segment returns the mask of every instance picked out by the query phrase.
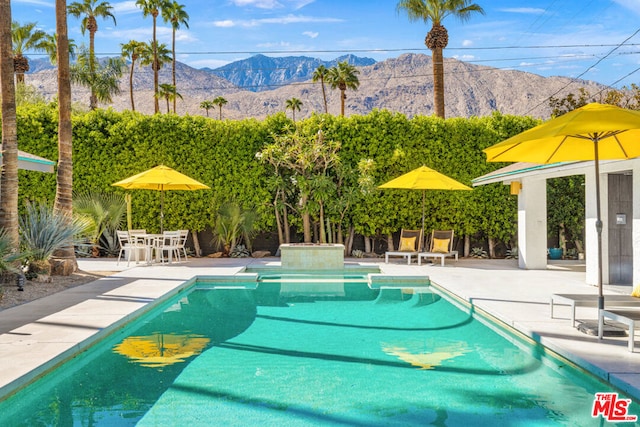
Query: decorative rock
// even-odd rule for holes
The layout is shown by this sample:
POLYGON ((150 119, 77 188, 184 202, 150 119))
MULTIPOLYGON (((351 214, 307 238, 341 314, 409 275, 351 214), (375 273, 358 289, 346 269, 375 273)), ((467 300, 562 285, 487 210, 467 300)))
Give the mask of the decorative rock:
POLYGON ((215 253, 210 254, 206 257, 213 258, 220 258, 225 254, 222 252, 217 252, 215 253))
POLYGON ((270 251, 255 251, 250 255, 254 258, 262 258, 266 257, 271 256, 271 255, 270 251))

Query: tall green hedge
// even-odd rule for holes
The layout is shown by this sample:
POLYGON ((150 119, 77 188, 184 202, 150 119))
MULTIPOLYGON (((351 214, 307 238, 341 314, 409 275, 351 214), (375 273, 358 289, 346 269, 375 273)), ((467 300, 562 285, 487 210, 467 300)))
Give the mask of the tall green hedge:
MULTIPOLYGON (((284 132, 292 123, 282 112, 263 120, 222 121, 199 116, 145 115, 133 112, 116 112, 109 109, 73 115, 74 191, 85 192, 92 190, 124 192, 110 184, 160 164, 165 164, 210 186, 212 190, 165 192, 165 229, 184 228, 202 230, 211 226, 218 207, 227 201, 234 201, 243 208, 255 210, 260 216, 258 227, 264 231, 273 231, 275 227, 272 199, 267 181, 272 173, 270 166, 257 160, 255 154, 272 141, 272 135, 284 132)), ((428 166, 469 185, 472 179, 505 165, 486 163, 482 149, 536 125, 534 119, 496 114, 485 118, 453 119, 419 116, 408 120, 404 115, 381 110, 375 110, 366 116, 338 117, 325 114, 312 116, 298 125, 322 128, 326 138, 339 141, 341 163, 355 170, 359 161, 369 158, 373 163, 373 181, 378 185, 422 165, 428 166)), ((481 186, 470 192, 426 191, 426 229, 454 227, 457 234, 476 234, 506 240, 515 232, 516 196, 509 196, 506 186, 481 186)), ((369 236, 384 235, 401 229, 420 226, 422 195, 420 191, 374 190, 368 193, 361 193, 347 214, 347 223, 354 226, 357 233, 369 236)), ((57 115, 53 106, 31 105, 18 108, 19 149, 57 161, 57 115)), ((132 190, 134 228, 159 229, 160 195, 155 191, 132 190)), ((55 190, 55 175, 20 171, 20 199, 53 201, 55 190)), ((347 185, 357 186, 355 179, 347 185)))

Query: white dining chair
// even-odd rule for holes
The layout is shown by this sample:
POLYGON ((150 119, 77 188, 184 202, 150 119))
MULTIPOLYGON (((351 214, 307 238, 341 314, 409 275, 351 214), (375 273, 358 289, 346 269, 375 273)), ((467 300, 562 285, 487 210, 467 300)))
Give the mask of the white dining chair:
POLYGON ((180 231, 164 231, 162 236, 159 240, 159 244, 158 248, 161 263, 165 261, 165 252, 167 255, 167 262, 172 264, 174 256, 180 261, 180 249, 179 245, 180 239, 180 231))

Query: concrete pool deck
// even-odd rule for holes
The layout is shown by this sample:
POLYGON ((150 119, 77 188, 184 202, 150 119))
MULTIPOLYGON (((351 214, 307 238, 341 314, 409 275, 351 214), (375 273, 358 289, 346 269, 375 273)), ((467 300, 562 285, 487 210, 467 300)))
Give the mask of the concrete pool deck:
MULTIPOLYGON (((31 380, 77 352, 80 346, 95 340, 97 332, 117 328, 164 294, 177 292, 185 282, 196 276, 232 275, 249 265, 279 265, 279 258, 249 259, 230 259, 190 258, 187 262, 157 266, 116 264, 115 259, 78 259, 79 268, 84 271, 116 271, 111 276, 0 312, 0 399, 14 388, 31 380)), ((596 288, 585 284, 584 266, 563 262, 551 263, 546 270, 519 270, 515 260, 485 260, 463 259, 457 262, 447 261, 446 265, 408 265, 399 261, 387 264, 377 259, 347 259, 346 262, 380 266, 383 273, 400 276, 428 275, 432 282, 539 342, 640 400, 640 352, 630 353, 627 348, 628 337, 606 337, 601 341, 595 336, 585 334, 571 326, 569 306, 557 306, 554 319, 550 318, 550 296, 555 293, 597 293, 596 288)), ((576 319, 597 320, 596 308, 576 307, 576 319)), ((620 292, 614 287, 605 287, 605 293, 620 292)))

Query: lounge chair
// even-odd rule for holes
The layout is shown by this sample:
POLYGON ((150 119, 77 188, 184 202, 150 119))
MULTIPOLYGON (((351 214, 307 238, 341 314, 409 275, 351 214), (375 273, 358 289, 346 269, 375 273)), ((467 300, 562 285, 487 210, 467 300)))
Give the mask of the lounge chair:
POLYGON ((421 265, 422 258, 439 258, 441 262, 441 266, 445 266, 445 257, 455 257, 456 262, 458 259, 458 250, 453 250, 454 236, 454 230, 433 230, 431 236, 429 250, 428 252, 420 252, 418 255, 418 265, 421 265))
MULTIPOLYGON (((552 294, 550 304, 551 318, 555 318, 554 313, 554 307, 558 305, 569 305, 571 312, 571 323, 575 328, 575 319, 576 307, 590 307, 597 308, 599 299, 597 294, 552 294)), ((605 295, 605 307, 636 307, 640 308, 640 298, 631 295, 619 294, 613 295, 605 295)))
POLYGON ((389 251, 385 252, 385 263, 389 263, 389 256, 398 256, 407 258, 407 264, 411 264, 411 256, 417 256, 422 248, 422 242, 423 238, 422 234, 422 230, 408 230, 402 229, 401 232, 397 251, 389 251))

